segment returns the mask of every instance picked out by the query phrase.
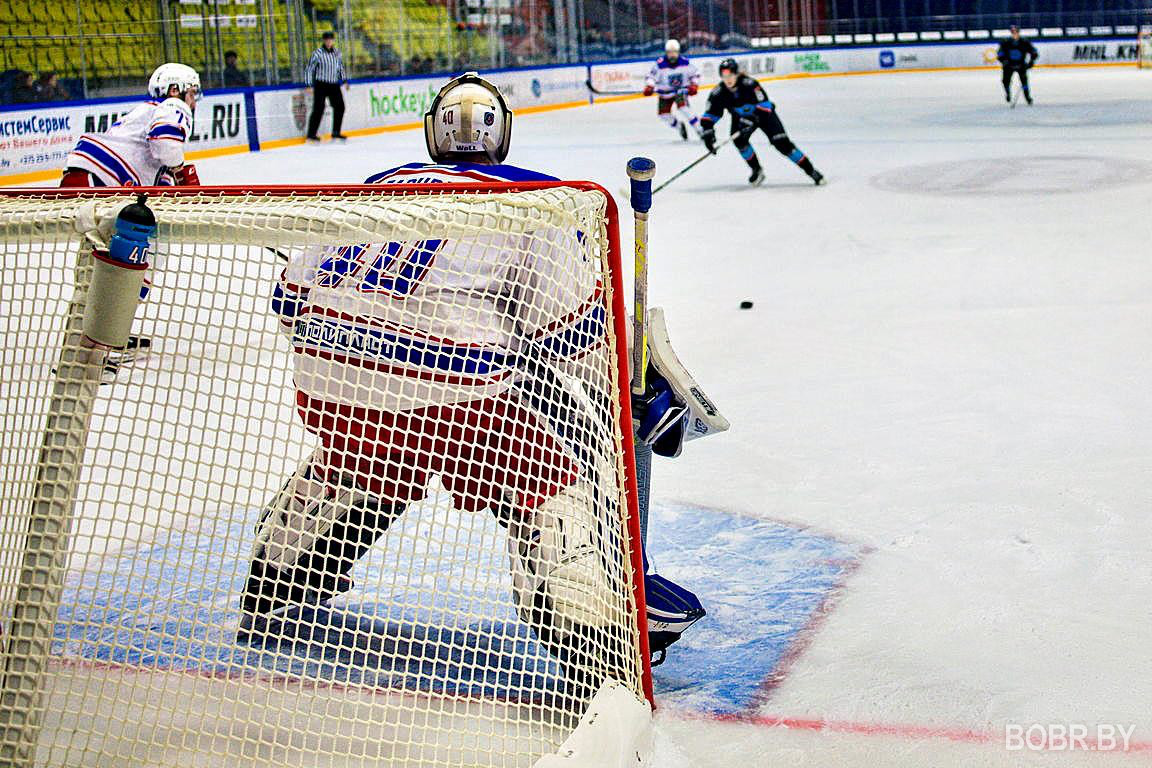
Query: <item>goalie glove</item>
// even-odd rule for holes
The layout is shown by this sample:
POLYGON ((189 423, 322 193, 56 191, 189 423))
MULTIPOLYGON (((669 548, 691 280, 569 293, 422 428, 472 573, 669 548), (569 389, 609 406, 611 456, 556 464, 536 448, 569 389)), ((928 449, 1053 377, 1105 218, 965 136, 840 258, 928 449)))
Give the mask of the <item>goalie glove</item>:
POLYGON ((662 308, 652 308, 649 312, 649 352, 650 362, 647 380, 647 389, 643 396, 633 395, 633 419, 637 424, 636 434, 638 439, 650 444, 658 455, 673 457, 680 455, 683 442, 727 430, 730 425, 673 352, 662 308))
POLYGON ((674 456, 679 455, 688 416, 688 410, 685 403, 677 399, 668 382, 661 377, 653 367, 649 366, 647 377, 648 387, 643 395, 632 395, 632 409, 637 439, 649 444, 658 455, 674 456))

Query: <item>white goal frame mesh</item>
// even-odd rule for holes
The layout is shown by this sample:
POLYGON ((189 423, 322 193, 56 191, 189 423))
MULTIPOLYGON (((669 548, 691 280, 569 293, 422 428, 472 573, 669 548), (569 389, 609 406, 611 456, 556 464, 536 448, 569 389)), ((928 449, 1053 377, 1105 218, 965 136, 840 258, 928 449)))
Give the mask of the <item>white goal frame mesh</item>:
MULTIPOLYGON (((608 691, 647 708, 650 697, 618 227, 612 196, 590 182, 559 183, 142 190, 159 224, 147 275, 152 289, 138 306, 129 273, 102 257, 118 213, 136 198, 124 190, 29 190, 0 192, 0 407, 0 764, 23 766, 245 765, 532 766, 578 751, 576 736, 608 691), (151 342, 117 368, 101 335, 116 302, 127 303, 132 333, 151 342), (453 342, 445 330, 463 327, 471 337, 453 342)), ((634 764, 640 737, 623 737, 624 764, 634 764)))

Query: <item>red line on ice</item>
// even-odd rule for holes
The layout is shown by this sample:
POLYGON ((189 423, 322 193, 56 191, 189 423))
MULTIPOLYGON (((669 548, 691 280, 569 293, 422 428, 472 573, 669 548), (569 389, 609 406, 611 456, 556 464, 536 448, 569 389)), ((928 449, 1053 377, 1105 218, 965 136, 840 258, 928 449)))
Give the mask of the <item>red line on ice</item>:
MULTIPOLYGON (((1002 742, 1004 738, 1001 733, 991 730, 980 730, 958 727, 940 727, 901 723, 883 723, 831 720, 820 718, 789 717, 777 715, 764 715, 711 713, 673 709, 674 716, 689 720, 709 720, 728 723, 739 723, 770 728, 777 727, 789 730, 850 734, 873 736, 890 736, 913 740, 942 739, 957 742, 980 744, 990 744, 1002 742)), ((1125 750, 1118 747, 1114 749, 1101 749, 1097 741, 1085 740, 1086 749, 1070 750, 1079 752, 1083 751, 1128 754, 1152 751, 1152 742, 1130 741, 1125 750)), ((1069 750, 1036 750, 1042 752, 1069 751, 1069 750)))

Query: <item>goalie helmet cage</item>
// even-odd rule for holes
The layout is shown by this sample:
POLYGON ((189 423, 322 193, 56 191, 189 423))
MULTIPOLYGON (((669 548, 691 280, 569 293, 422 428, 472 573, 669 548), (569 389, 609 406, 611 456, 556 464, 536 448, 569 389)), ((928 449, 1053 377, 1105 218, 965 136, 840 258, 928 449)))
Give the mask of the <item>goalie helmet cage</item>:
MULTIPOLYGON (((645 625, 617 210, 609 193, 587 181, 508 184, 0 191, 0 241, 4 262, 0 294, 0 633, 4 684, 0 702, 0 766, 346 765, 431 766, 634 766, 649 753, 651 684, 645 625), (520 401, 500 430, 550 439, 584 501, 546 516, 547 500, 493 510, 472 499, 476 482, 450 485, 427 444, 416 441, 404 465, 439 469, 396 513, 332 600, 293 609, 256 639, 238 637, 240 601, 256 545, 256 525, 291 476, 326 454, 301 420, 293 374, 295 355, 269 299, 288 262, 318 252, 323 263, 314 280, 363 292, 391 274, 394 295, 421 278, 429 241, 456 261, 506 259, 550 308, 587 289, 599 338, 577 359, 560 359, 527 332, 503 340, 511 369, 503 399, 520 401), (156 216, 150 294, 136 309, 132 331, 152 338, 151 350, 110 378, 103 351, 84 336, 99 299, 91 243, 107 244, 116 214, 142 192, 156 216), (601 577, 578 622, 548 610, 547 576, 526 606, 515 565, 547 573, 541 529, 557 519, 594 548, 601 577)), ((544 470, 516 455, 487 452, 480 480, 544 470)), ((532 306, 537 337, 573 321, 532 306)), ((321 493, 351 527, 352 502, 330 488, 321 493)), ((496 319, 524 330, 523 319, 509 320, 516 296, 496 319)), ((447 309, 452 317, 475 316, 467 302, 447 309)), ((433 308, 416 303, 407 320, 433 308)))

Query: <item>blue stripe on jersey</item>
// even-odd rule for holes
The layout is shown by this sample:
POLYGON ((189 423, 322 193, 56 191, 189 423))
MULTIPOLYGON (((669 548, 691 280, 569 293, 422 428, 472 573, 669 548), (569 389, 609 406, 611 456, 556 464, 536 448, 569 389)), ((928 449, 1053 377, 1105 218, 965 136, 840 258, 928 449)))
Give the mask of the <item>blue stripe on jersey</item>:
POLYGON ((717 115, 709 112, 705 112, 700 119, 709 121, 715 123, 720 119, 720 115, 717 115))
POLYGON ((153 138, 170 137, 177 138, 184 140, 186 137, 185 130, 175 125, 167 124, 160 124, 153 127, 148 134, 148 138, 153 138))
POLYGON ((77 154, 86 155, 113 174, 121 185, 136 184, 135 175, 117 158, 100 146, 83 137, 78 142, 74 150, 77 154))
POLYGON ((734 107, 732 111, 736 114, 742 116, 749 116, 755 111, 755 105, 748 104, 734 107))
POLYGON ((306 298, 293 294, 288 293, 281 284, 275 284, 271 305, 274 312, 279 315, 282 322, 289 323, 294 320, 303 306, 306 298))
POLYGON ((307 315, 295 323, 293 338, 295 346, 376 362, 390 362, 413 365, 444 372, 481 376, 504 372, 508 364, 507 356, 492 349, 428 342, 388 333, 379 328, 361 326, 314 315, 307 315))
POLYGON ((557 181, 557 177, 509 165, 487 165, 472 163, 436 164, 415 162, 396 167, 370 176, 365 180, 365 184, 390 183, 447 183, 443 178, 422 178, 411 171, 427 170, 431 173, 452 177, 457 175, 461 182, 483 183, 485 181, 497 182, 502 181, 557 181))
POLYGON ((765 99, 764 101, 758 102, 756 106, 761 109, 770 110, 774 109, 774 104, 771 100, 765 99))
POLYGON ((605 336, 605 325, 606 313, 603 305, 597 304, 590 308, 588 313, 574 326, 570 326, 536 341, 551 355, 558 358, 567 358, 575 356, 587 350, 605 336))

